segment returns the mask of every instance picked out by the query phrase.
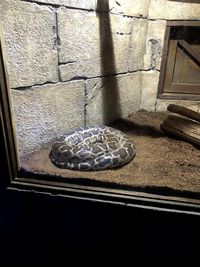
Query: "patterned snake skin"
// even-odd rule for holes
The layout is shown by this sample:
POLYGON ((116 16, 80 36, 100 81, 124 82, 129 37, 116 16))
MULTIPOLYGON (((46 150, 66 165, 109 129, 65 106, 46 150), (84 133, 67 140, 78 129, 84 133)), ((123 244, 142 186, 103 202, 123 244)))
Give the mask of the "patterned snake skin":
POLYGON ((60 168, 64 168, 69 169, 85 171, 94 170, 101 170, 109 168, 115 168, 126 164, 132 160, 135 155, 135 148, 133 144, 129 141, 127 136, 122 132, 113 128, 105 126, 88 126, 84 127, 79 127, 68 131, 67 133, 56 140, 53 145, 49 156, 53 164, 60 168))

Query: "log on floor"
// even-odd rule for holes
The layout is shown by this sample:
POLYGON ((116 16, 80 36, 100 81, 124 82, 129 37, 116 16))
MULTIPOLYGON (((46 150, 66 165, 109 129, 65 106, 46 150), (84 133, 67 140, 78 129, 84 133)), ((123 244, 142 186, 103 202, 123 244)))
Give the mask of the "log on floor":
POLYGON ((200 146, 200 124, 196 122, 189 119, 187 119, 172 115, 169 115, 163 122, 161 125, 161 129, 165 132, 180 138, 193 144, 200 146))
POLYGON ((200 113, 192 110, 188 108, 180 106, 181 105, 169 104, 167 108, 167 110, 172 112, 175 113, 176 113, 189 118, 197 121, 200 122, 200 113))

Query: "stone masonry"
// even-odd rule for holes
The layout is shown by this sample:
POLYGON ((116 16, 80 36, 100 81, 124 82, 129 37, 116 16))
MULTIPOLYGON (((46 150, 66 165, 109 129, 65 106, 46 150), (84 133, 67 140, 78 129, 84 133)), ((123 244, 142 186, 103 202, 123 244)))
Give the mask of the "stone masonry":
MULTIPOLYGON (((66 130, 70 128, 83 125, 106 124, 120 117, 124 117, 143 108, 149 111, 165 110, 168 103, 167 100, 156 100, 159 77, 163 43, 166 24, 166 20, 199 20, 200 4, 177 1, 163 0, 65 0, 2 0, 0 4, 0 26, 5 44, 5 52, 9 77, 14 118, 20 155, 23 155, 44 146, 66 130), (102 10, 98 7, 104 4, 102 10)), ((199 103, 184 102, 184 104, 197 107, 199 103)))

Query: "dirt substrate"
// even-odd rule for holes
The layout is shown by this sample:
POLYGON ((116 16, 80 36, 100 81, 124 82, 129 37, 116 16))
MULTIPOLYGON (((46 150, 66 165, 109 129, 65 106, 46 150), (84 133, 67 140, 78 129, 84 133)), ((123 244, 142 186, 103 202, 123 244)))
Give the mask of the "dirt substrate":
POLYGON ((167 116, 167 113, 160 113, 140 111, 136 114, 131 115, 125 120, 116 121, 113 126, 127 133, 127 134, 135 145, 136 149, 136 156, 131 162, 124 166, 117 169, 92 172, 83 172, 57 168, 49 161, 49 154, 51 145, 21 159, 21 163, 22 169, 29 173, 43 174, 47 175, 53 179, 60 181, 61 177, 68 182, 90 185, 96 185, 102 187, 107 187, 125 189, 136 189, 141 191, 161 193, 164 192, 191 194, 199 197, 200 189, 200 149, 187 142, 180 140, 168 135, 160 130, 160 125, 167 116))

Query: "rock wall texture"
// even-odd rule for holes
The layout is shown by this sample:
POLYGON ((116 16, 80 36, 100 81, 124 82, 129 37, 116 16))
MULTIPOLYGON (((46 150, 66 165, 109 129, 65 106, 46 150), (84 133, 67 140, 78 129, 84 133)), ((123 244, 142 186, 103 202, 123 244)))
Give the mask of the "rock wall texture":
POLYGON ((5 43, 5 51, 7 62, 18 144, 21 155, 37 149, 53 140, 68 128, 84 125, 99 124, 106 124, 119 117, 124 117, 140 109, 153 110, 162 110, 166 108, 167 102, 163 100, 157 101, 156 97, 159 78, 163 43, 166 24, 166 20, 194 20, 199 19, 200 4, 177 1, 157 0, 86 0, 2 0, 0 4, 0 25, 5 43))

